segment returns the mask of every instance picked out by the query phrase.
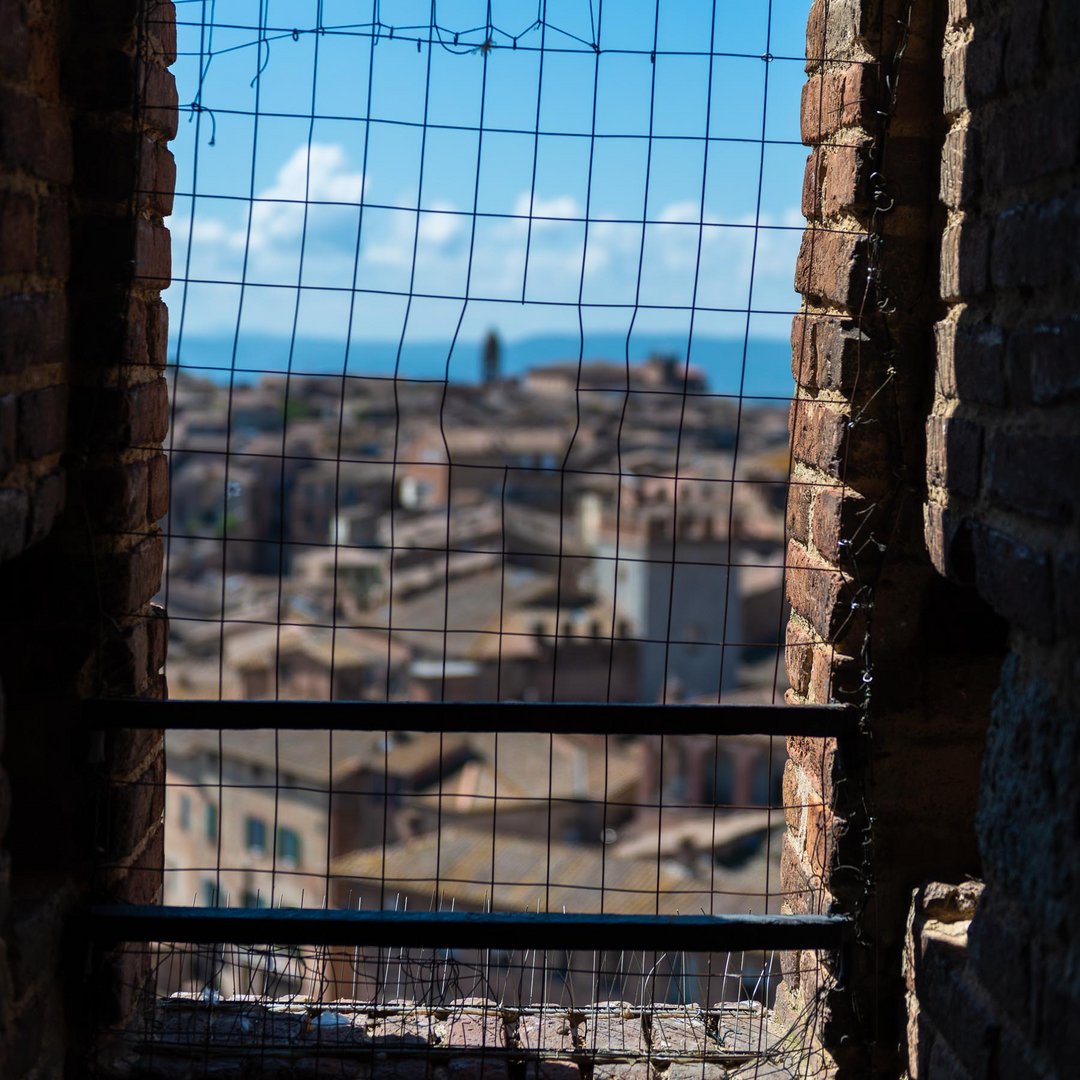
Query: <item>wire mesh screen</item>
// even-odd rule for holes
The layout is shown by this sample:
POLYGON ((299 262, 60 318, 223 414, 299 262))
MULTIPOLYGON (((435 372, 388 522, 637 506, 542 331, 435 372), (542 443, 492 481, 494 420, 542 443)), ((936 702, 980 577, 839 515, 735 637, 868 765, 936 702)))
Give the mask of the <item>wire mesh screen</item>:
MULTIPOLYGON (((797 133, 806 5, 800 0, 709 2, 373 3, 179 0, 177 77, 181 105, 170 305, 171 491, 163 601, 171 617, 167 678, 173 699, 414 702, 781 703, 787 684, 782 650, 793 266, 803 224, 797 201, 805 153, 797 133)), ((382 731, 169 731, 164 902, 199 907, 662 914, 779 913, 784 740, 764 735, 396 730, 390 713, 382 731)), ((685 1039, 732 1026, 732 1054, 783 1043, 764 1021, 782 970, 776 953, 647 952, 628 939, 625 950, 336 948, 157 945, 160 1037, 212 1041, 219 1018, 233 1034, 315 1024, 319 1038, 371 1040, 388 1025, 447 1024, 446 1002, 483 998, 526 1011, 477 1015, 501 1047, 540 1037, 586 1047, 596 1023, 575 1010, 617 1000, 644 1052, 668 1038, 641 1010, 667 1003, 685 1039), (259 1012, 268 1001, 352 1001, 337 1012, 259 1012), (208 999, 225 1009, 216 1020, 184 1004, 208 999), (562 1011, 548 1032, 542 1006, 562 1011)))

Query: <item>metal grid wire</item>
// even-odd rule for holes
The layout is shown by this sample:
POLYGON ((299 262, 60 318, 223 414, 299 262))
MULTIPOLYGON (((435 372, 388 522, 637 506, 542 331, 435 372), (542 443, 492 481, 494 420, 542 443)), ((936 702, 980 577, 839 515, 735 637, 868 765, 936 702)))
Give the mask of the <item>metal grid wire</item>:
MULTIPOLYGON (((559 3, 396 3, 391 13, 328 1, 178 0, 180 110, 169 355, 171 508, 165 524, 170 696, 200 700, 782 704, 786 503, 790 485, 788 328, 796 303, 789 281, 803 221, 793 202, 805 154, 797 133, 805 10, 797 0, 762 0, 735 14, 725 5, 559 3)), ((667 914, 780 913, 779 848, 785 821, 783 740, 769 735, 395 730, 390 711, 383 731, 168 731, 164 903, 199 907, 667 914)), ((782 971, 780 953, 541 950, 524 941, 513 950, 151 945, 159 1002, 128 1041, 170 1063, 178 1043, 282 1063, 324 1046, 363 1048, 458 1045, 431 1025, 456 1023, 449 1004, 496 1032, 478 1045, 520 1050, 526 1016, 556 1042, 587 1050, 598 1003, 617 999, 641 1046, 614 1059, 661 1059, 663 1015, 705 1040, 693 1060, 732 1069, 786 1060, 811 1017, 780 1030, 767 1018, 782 971)), ((824 983, 812 951, 784 956, 824 983)))

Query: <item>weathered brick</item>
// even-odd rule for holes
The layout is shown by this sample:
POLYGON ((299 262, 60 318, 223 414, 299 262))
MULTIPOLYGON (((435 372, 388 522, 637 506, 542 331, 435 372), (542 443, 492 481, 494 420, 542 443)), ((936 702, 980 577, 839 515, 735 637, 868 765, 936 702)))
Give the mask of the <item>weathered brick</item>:
POLYGON ((845 69, 829 71, 812 76, 803 86, 801 104, 801 130, 803 143, 817 144, 845 127, 869 125, 873 119, 877 101, 876 71, 870 64, 854 63, 845 69))
POLYGON ((24 393, 19 396, 19 408, 17 438, 17 451, 22 459, 34 460, 63 450, 66 443, 67 423, 68 389, 65 385, 55 385, 24 393))
POLYGON ((13 82, 21 82, 26 78, 29 66, 30 50, 30 38, 27 22, 27 7, 26 3, 10 2, 0 7, 0 75, 13 82))
POLYGON ((157 298, 146 300, 145 306, 147 362, 154 367, 163 368, 167 361, 168 331, 168 308, 164 302, 157 298))
POLYGON ((39 199, 38 207, 37 233, 38 241, 38 260, 40 272, 51 277, 66 278, 70 268, 70 229, 68 201, 64 195, 39 199))
POLYGON ((142 286, 154 289, 167 289, 171 281, 171 246, 169 229, 140 217, 136 222, 135 231, 135 278, 142 286))
POLYGON ((787 570, 787 595, 793 609, 799 613, 822 638, 831 640, 851 617, 851 599, 842 574, 836 568, 813 556, 800 545, 791 541, 788 547, 787 570))
POLYGON ((129 550, 119 552, 99 560, 100 588, 100 601, 105 610, 115 616, 136 615, 159 590, 163 565, 163 543, 159 534, 146 537, 129 550))
POLYGON ((926 424, 927 452, 927 472, 930 483, 947 488, 951 494, 973 499, 979 492, 982 467, 983 429, 979 424, 960 416, 947 417, 931 416, 926 424))
POLYGON ((963 318, 959 321, 946 320, 936 324, 935 329, 937 360, 938 392, 948 398, 958 398, 972 404, 1004 405, 1006 400, 1006 358, 1004 333, 1001 327, 980 321, 970 322, 963 318))
POLYGON ((791 445, 794 460, 817 468, 834 476, 839 475, 847 433, 848 414, 834 403, 820 402, 806 399, 793 401, 790 411, 791 445))
POLYGON ((789 485, 786 512, 786 529, 788 538, 805 543, 809 540, 809 529, 810 515, 815 486, 805 482, 793 482, 789 485))
POLYGON ((0 373, 17 374, 30 365, 55 363, 61 361, 66 334, 66 303, 64 293, 57 291, 42 293, 18 293, 0 298, 0 373))
POLYGON ((818 636, 800 621, 789 619, 786 632, 785 659, 785 669, 790 685, 800 697, 805 697, 808 692, 813 659, 813 642, 818 636))
POLYGON ((31 504, 28 543, 33 544, 43 539, 51 530, 55 521, 64 508, 66 496, 66 475, 62 472, 53 472, 39 479, 35 484, 30 496, 31 504))
POLYGON ((5 191, 0 193, 0 274, 30 274, 36 270, 37 233, 36 205, 33 197, 20 192, 5 191))
POLYGON ((975 128, 965 125, 954 125, 947 134, 942 148, 939 190, 940 199, 945 206, 955 209, 961 209, 971 206, 978 194, 981 171, 978 167, 977 154, 979 134, 975 128))
POLYGON ((998 505, 1037 517, 1057 522, 1067 522, 1080 507, 1080 489, 1074 484, 1061 484, 1061 478, 1080 476, 1080 436, 1073 430, 1053 433, 1004 429, 992 431, 989 438, 988 455, 988 486, 991 497, 998 505))
POLYGON ((870 166, 868 146, 853 144, 844 145, 815 147, 808 158, 804 174, 802 201, 802 213, 808 218, 828 218, 845 211, 866 210, 870 200, 870 166))
POLYGON ((1038 550, 1021 540, 1000 530, 977 522, 971 530, 977 588, 980 594, 998 613, 1038 639, 1047 641, 1053 638, 1053 623, 1047 616, 1054 608, 1054 596, 1050 558, 1046 552, 1038 550))
POLYGON ((1080 274, 1080 262, 1074 258, 1075 251, 1080 250, 1080 206, 1075 199, 1058 198, 1007 211, 999 215, 994 224, 991 254, 991 278, 995 287, 1027 289, 1047 287, 1057 288, 1075 281, 1080 274))
POLYGON ((148 468, 145 460, 127 464, 117 464, 84 472, 82 480, 83 493, 89 515, 98 529, 127 531, 144 529, 147 522, 148 488, 148 468))
POLYGON ((988 288, 991 251, 991 224, 980 217, 968 216, 961 221, 946 228, 942 237, 940 271, 940 287, 942 300, 970 299, 980 295, 988 288))
POLYGON ((870 540, 873 525, 871 504, 856 492, 846 488, 825 486, 819 489, 813 506, 810 533, 815 549, 828 561, 841 565, 846 561, 850 562, 859 554, 864 554, 861 546, 870 540), (856 553, 856 541, 861 545, 856 553))
POLYGON ((81 393, 78 402, 79 410, 75 419, 75 428, 79 442, 93 446, 129 446, 151 448, 157 448, 167 433, 169 419, 167 383, 163 377, 124 388, 112 388, 81 393))
POLYGON ((1016 402, 1025 404, 1050 405, 1080 397, 1080 365, 1076 362, 1080 353, 1080 318, 1072 317, 1055 322, 1041 321, 1037 326, 1012 331, 1005 357, 1010 392, 1016 402))
POLYGON ((18 397, 14 394, 0 395, 0 478, 4 477, 15 465, 17 458, 16 435, 18 408, 18 397))
POLYGON ((160 825, 164 809, 165 781, 164 754, 149 764, 146 771, 136 780, 111 785, 109 798, 108 833, 105 843, 105 857, 109 860, 121 859, 135 851, 152 828, 160 825))
POLYGON ((853 391, 861 384, 869 390, 880 373, 880 353, 855 318, 839 316, 800 315, 793 320, 792 337, 793 372, 797 382, 811 388, 838 390, 844 392, 853 391))
POLYGON ((1078 159, 1080 139, 1080 84, 1073 84, 1041 97, 1036 105, 1029 99, 1006 103, 995 115, 994 122, 988 125, 982 137, 985 149, 982 164, 982 184, 991 196, 1019 188, 1041 178, 1073 167, 1078 159))
POLYGON ((146 520, 151 523, 159 522, 167 513, 169 506, 169 461, 165 454, 158 454, 147 461, 148 475, 146 520))
POLYGON ((61 183, 70 182, 72 174, 72 159, 69 124, 66 115, 60 107, 15 89, 0 87, 0 114, 5 118, 0 128, 0 158, 8 168, 24 170, 39 179, 61 183))
POLYGON ((825 302, 857 311, 867 288, 866 239, 859 234, 808 228, 803 236, 795 268, 795 291, 819 302, 825 302))
POLYGON ((176 137, 178 126, 178 98, 175 79, 171 71, 160 62, 152 59, 145 64, 144 73, 145 79, 142 102, 144 122, 168 141, 176 137))
POLYGON ((19 554, 25 548, 29 522, 29 498, 25 490, 14 488, 0 488, 0 562, 19 554))

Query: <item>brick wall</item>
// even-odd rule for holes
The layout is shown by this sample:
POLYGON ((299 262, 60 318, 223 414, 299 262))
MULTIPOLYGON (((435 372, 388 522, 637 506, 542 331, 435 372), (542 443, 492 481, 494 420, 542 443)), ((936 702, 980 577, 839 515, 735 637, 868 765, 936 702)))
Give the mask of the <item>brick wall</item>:
POLYGON ((947 214, 942 237, 934 392, 927 427, 926 543, 941 574, 971 586, 1008 625, 1008 653, 994 699, 982 769, 977 828, 985 887, 965 916, 962 936, 926 930, 925 893, 916 897, 909 940, 909 1070, 915 1077, 1073 1076, 1080 1046, 1080 798, 1075 780, 1080 755, 1078 674, 1080 467, 1080 258, 1080 7, 1069 0, 950 0, 943 44, 945 134, 939 196, 947 214))
POLYGON ((1001 626, 975 594, 938 576, 926 549, 922 523, 927 449, 922 430, 933 389, 933 324, 940 316, 937 286, 939 246, 945 219, 937 198, 939 162, 946 127, 942 114, 941 22, 933 4, 903 0, 815 0, 808 19, 807 72, 802 108, 803 139, 810 147, 802 196, 807 225, 795 273, 805 310, 793 324, 793 370, 799 391, 792 407, 793 484, 788 509, 788 594, 792 604, 787 654, 791 702, 847 702, 862 712, 864 734, 841 743, 790 739, 784 802, 789 808, 781 875, 787 909, 796 912, 832 910, 853 916, 857 937, 841 956, 790 956, 777 1007, 791 1020, 808 1019, 822 1041, 821 1071, 849 1077, 896 1076, 903 1065, 901 955, 911 889, 932 875, 979 873, 975 820, 980 754, 1001 659, 1001 626))
MULTIPOLYGON (((90 694, 163 694, 164 617, 150 605, 161 572, 162 548, 156 525, 168 500, 160 442, 166 428, 165 312, 158 293, 170 276, 166 195, 133 197, 137 188, 172 192, 172 160, 165 144, 176 126, 175 93, 167 67, 173 48, 172 3, 126 0, 11 0, 0 7, 0 681, 3 697, 0 707, 0 1075, 58 1075, 67 1057, 85 1048, 79 1034, 91 994, 65 994, 85 974, 87 957, 60 945, 71 914, 92 888, 122 897, 148 899, 160 888, 161 830, 161 739, 113 740, 103 747, 80 730, 78 702, 90 694), (146 781, 128 806, 100 806, 104 771, 146 781), (93 881, 93 857, 102 847, 123 866, 110 881, 93 881), (134 105, 143 80, 151 108, 139 115, 134 105)), ((129 986, 138 982, 138 968, 115 957, 109 963, 129 986)), ((131 1006, 112 997, 106 1008, 131 1006)))

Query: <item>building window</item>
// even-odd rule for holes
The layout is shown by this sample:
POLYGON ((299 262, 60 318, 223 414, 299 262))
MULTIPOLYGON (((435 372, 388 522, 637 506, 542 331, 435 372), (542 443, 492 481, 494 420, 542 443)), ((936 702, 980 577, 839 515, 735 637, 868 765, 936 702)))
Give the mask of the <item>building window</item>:
POLYGON ((213 843, 217 843, 219 838, 218 833, 218 809, 215 803, 206 803, 204 827, 206 839, 213 843))
POLYGON ((218 901, 219 893, 218 886, 214 879, 206 878, 201 882, 201 894, 203 906, 210 907, 218 906, 218 901))
POLYGON ((179 796, 178 819, 178 824, 181 831, 189 831, 191 823, 191 802, 190 798, 186 793, 179 796))
POLYGON ((242 904, 244 908, 256 909, 267 908, 267 900, 261 891, 247 890, 242 895, 242 904))
POLYGON ((277 856, 283 862, 298 866, 301 861, 302 848, 300 836, 295 830, 288 828, 280 828, 277 834, 277 856))
POLYGON ((266 838, 267 831, 266 824, 262 819, 250 816, 246 818, 245 829, 245 840, 247 849, 252 852, 263 853, 267 849, 266 838))

